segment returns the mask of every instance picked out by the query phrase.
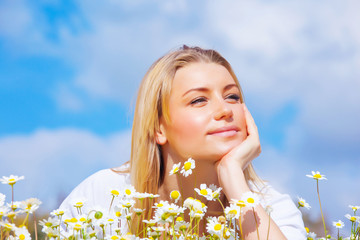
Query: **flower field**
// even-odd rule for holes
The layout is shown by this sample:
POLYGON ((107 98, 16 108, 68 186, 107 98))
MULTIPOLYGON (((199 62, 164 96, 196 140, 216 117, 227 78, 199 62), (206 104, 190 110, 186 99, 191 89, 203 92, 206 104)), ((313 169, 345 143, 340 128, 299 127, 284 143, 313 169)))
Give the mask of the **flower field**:
MULTIPOLYGON (((109 189, 110 206, 106 209, 86 209, 86 199, 78 199, 72 203, 77 216, 72 216, 63 209, 57 209, 51 212, 49 218, 37 220, 36 211, 42 202, 33 197, 23 201, 14 201, 14 189, 17 182, 23 180, 23 176, 10 175, 9 177, 2 177, 0 181, 12 188, 12 196, 7 197, 0 193, 0 223, 1 239, 19 239, 24 240, 31 239, 29 229, 35 229, 33 238, 40 239, 37 233, 40 228, 42 233, 41 238, 52 239, 65 239, 69 240, 82 239, 187 239, 206 239, 210 240, 221 239, 244 239, 241 221, 244 209, 255 208, 260 202, 259 195, 252 192, 244 193, 241 199, 231 199, 228 206, 223 206, 220 200, 221 188, 214 185, 201 184, 199 188, 194 188, 194 197, 183 199, 180 190, 173 190, 169 196, 172 201, 157 201, 159 195, 148 193, 139 193, 131 186, 126 186, 122 189, 109 189), (206 217, 207 207, 203 200, 218 202, 222 206, 223 212, 220 216, 206 217), (152 207, 153 213, 144 209, 136 208, 136 202, 146 202, 152 207), (201 224, 205 224, 205 234, 200 234, 201 224)), ((323 229, 322 236, 317 236, 311 230, 311 226, 306 226, 307 240, 324 239, 341 239, 360 240, 360 217, 356 215, 360 206, 349 206, 349 213, 343 214, 349 220, 345 223, 341 221, 334 221, 330 224, 325 222, 321 205, 319 182, 328 180, 318 171, 312 171, 307 177, 314 180, 321 214, 323 229), (346 223, 351 226, 351 231, 344 236, 339 233, 346 223), (335 234, 329 235, 329 229, 332 229, 335 234)), ((182 167, 178 164, 174 165, 169 175, 178 174, 186 177, 190 175, 195 167, 195 160, 189 159, 182 167)), ((311 209, 310 205, 303 198, 298 197, 297 208, 311 209)), ((271 206, 265 206, 270 222, 272 210, 271 206)), ((266 239, 270 239, 268 234, 266 239)))

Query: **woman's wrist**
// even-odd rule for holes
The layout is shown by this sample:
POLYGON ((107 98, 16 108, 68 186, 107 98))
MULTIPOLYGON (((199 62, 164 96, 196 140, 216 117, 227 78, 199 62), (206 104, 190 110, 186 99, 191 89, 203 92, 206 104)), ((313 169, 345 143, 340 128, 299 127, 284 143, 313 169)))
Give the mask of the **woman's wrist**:
POLYGON ((240 199, 241 195, 246 192, 250 191, 250 189, 246 180, 243 172, 242 167, 240 164, 225 164, 219 163, 218 168, 218 174, 219 182, 226 196, 229 200, 234 199, 240 199))

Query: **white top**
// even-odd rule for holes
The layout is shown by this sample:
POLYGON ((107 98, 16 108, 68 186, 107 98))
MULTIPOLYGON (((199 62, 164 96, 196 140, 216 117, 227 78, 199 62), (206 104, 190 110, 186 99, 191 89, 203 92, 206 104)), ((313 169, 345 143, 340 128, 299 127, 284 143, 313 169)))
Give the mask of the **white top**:
MULTIPOLYGON (((97 172, 87 178, 77 186, 63 202, 59 208, 66 211, 66 218, 79 216, 76 210, 73 206, 73 202, 78 199, 85 199, 84 210, 85 212, 91 209, 95 209, 99 208, 108 210, 112 199, 110 192, 110 188, 122 189, 127 185, 131 185, 129 173, 116 173, 109 169, 105 169, 97 172)), ((260 197, 262 207, 271 206, 272 208, 271 217, 287 238, 293 240, 303 240, 307 238, 301 213, 287 194, 281 194, 268 185, 261 190, 262 195, 260 197)))

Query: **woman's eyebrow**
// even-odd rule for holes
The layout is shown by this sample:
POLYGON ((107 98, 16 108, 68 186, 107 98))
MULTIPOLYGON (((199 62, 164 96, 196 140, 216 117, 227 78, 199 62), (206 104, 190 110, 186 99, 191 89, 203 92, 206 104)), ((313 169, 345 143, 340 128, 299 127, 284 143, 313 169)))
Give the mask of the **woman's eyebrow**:
POLYGON ((209 90, 209 89, 204 87, 200 87, 198 88, 193 88, 185 92, 183 95, 184 96, 189 93, 193 91, 208 92, 209 90))
MULTIPOLYGON (((183 95, 184 96, 189 93, 193 91, 207 92, 210 91, 208 88, 204 87, 200 87, 198 88, 193 88, 185 92, 183 95)), ((234 87, 238 89, 240 88, 234 83, 235 84, 229 84, 224 87, 224 91, 228 90, 234 87)))

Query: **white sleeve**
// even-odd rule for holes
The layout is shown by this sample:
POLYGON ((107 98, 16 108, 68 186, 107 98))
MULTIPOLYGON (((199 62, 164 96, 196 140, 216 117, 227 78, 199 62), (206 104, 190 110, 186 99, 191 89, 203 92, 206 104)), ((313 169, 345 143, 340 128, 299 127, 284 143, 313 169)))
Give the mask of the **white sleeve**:
POLYGON ((277 225, 286 237, 291 240, 306 240, 306 233, 303 221, 301 212, 295 205, 291 198, 286 194, 281 194, 273 189, 270 185, 265 188, 264 194, 265 202, 263 207, 266 207, 266 205, 270 205, 274 211, 271 212, 271 216, 273 220, 277 225))
POLYGON ((110 188, 117 188, 119 189, 124 187, 124 184, 127 184, 128 180, 126 175, 118 174, 113 172, 109 169, 105 169, 97 172, 87 178, 76 187, 66 198, 62 203, 59 208, 65 211, 65 218, 70 218, 79 216, 76 209, 73 205, 75 201, 80 200, 84 200, 83 213, 95 208, 108 209, 110 205, 111 199, 110 188))

